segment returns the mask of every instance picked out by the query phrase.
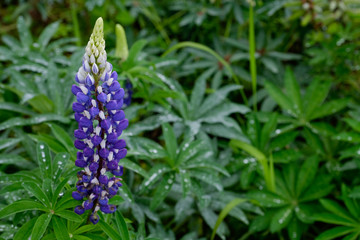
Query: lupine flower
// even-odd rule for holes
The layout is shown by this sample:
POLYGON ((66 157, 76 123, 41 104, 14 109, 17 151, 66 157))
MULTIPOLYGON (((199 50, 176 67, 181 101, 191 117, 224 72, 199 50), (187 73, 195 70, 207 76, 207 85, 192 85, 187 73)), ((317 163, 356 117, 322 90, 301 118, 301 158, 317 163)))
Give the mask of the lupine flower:
POLYGON ((84 169, 78 172, 78 181, 76 185, 77 190, 72 193, 74 200, 83 200, 82 205, 76 206, 74 211, 78 214, 82 214, 87 210, 91 211, 89 219, 95 225, 99 220, 97 213, 99 210, 105 213, 111 213, 116 210, 116 206, 109 204, 109 199, 116 195, 118 188, 122 185, 118 177, 122 176, 123 168, 119 165, 119 161, 127 155, 126 143, 123 139, 119 139, 122 132, 128 125, 128 121, 125 117, 124 111, 121 110, 123 103, 124 91, 117 80, 118 74, 112 69, 112 65, 107 60, 107 55, 105 49, 105 42, 103 36, 103 21, 100 17, 96 22, 91 36, 86 48, 83 58, 82 65, 75 76, 75 80, 78 84, 72 86, 72 92, 76 97, 77 101, 73 103, 73 109, 75 113, 75 118, 78 123, 78 128, 74 132, 75 140, 74 145, 78 150, 75 165, 84 169))

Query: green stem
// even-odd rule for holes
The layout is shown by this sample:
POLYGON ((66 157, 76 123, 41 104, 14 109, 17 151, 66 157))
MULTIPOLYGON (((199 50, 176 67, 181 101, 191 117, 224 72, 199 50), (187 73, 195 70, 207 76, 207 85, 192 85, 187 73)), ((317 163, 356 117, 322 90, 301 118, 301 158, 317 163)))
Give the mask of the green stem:
POLYGON ((255 37, 254 22, 254 18, 253 3, 252 1, 249 5, 249 44, 250 64, 250 68, 252 83, 252 87, 254 99, 253 104, 254 110, 256 113, 257 109, 257 81, 256 68, 255 49, 255 37))

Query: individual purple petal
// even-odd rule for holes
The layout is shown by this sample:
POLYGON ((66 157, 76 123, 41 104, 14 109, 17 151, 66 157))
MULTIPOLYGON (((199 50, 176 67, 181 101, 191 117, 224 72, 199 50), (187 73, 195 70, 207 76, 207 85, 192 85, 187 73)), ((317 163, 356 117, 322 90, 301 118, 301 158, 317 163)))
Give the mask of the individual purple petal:
POLYGON ((74 102, 72 106, 72 108, 74 112, 78 112, 79 113, 84 111, 85 109, 85 108, 81 103, 75 102, 74 102))
POLYGON ((86 161, 85 161, 81 159, 77 159, 75 162, 75 164, 77 167, 81 167, 82 168, 87 166, 87 165, 86 161))
POLYGON ((121 88, 116 92, 115 91, 115 95, 114 93, 112 98, 115 100, 119 100, 123 98, 125 94, 124 90, 125 89, 121 88))
POLYGON ((122 120, 121 120, 117 127, 117 131, 119 128, 119 130, 123 130, 127 128, 129 124, 129 123, 128 119, 124 119, 122 120))
POLYGON ((79 215, 82 215, 85 211, 85 209, 81 206, 76 206, 74 210, 75 213, 79 215))
POLYGON ((86 148, 84 147, 88 146, 83 142, 77 139, 76 139, 74 143, 74 145, 77 149, 82 150, 86 148))
POLYGON ((88 138, 87 137, 87 135, 83 130, 77 129, 74 131, 74 134, 75 138, 82 139, 88 138))
POLYGON ((121 139, 115 143, 114 146, 115 149, 121 149, 126 147, 126 141, 123 139, 121 139))
POLYGON ((107 99, 107 95, 106 94, 102 92, 103 93, 101 93, 97 96, 97 100, 98 100, 103 103, 105 103, 107 99))
POLYGON ((90 220, 94 225, 98 223, 99 219, 99 217, 96 213, 92 213, 94 214, 91 214, 89 218, 90 220))
POLYGON ((78 86, 74 84, 74 86, 73 84, 71 90, 74 95, 76 96, 78 92, 81 92, 80 86, 79 88, 78 86))
POLYGON ((124 119, 125 118, 125 114, 123 110, 118 111, 115 115, 114 113, 114 116, 111 118, 115 121, 120 121, 124 119))
POLYGON ((111 92, 115 92, 119 90, 121 87, 118 81, 112 81, 114 82, 110 85, 109 89, 111 92))
POLYGON ((76 95, 77 101, 81 103, 86 103, 89 99, 89 97, 82 92, 78 92, 76 95))
POLYGON ((83 198, 82 194, 76 191, 72 192, 72 197, 76 200, 82 200, 83 198))
POLYGON ((127 153, 127 149, 123 148, 124 149, 120 149, 118 153, 115 155, 115 159, 118 160, 123 159, 126 155, 127 153))

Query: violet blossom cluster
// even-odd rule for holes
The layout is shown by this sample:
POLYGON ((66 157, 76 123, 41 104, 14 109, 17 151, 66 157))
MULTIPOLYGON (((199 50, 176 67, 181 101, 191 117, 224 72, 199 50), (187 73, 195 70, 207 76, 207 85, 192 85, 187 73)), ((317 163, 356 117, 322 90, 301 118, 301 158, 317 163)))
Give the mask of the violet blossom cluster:
POLYGON ((103 21, 100 17, 96 22, 93 32, 87 45, 82 64, 75 77, 77 85, 73 85, 71 91, 76 97, 77 101, 73 103, 73 108, 78 126, 74 133, 76 139, 74 145, 78 150, 75 165, 84 169, 78 172, 78 181, 76 185, 77 190, 72 193, 74 200, 83 200, 82 204, 75 207, 76 214, 82 214, 87 210, 91 210, 90 221, 95 225, 99 220, 97 213, 99 210, 105 213, 112 213, 116 210, 116 206, 109 203, 109 199, 116 195, 118 188, 122 185, 120 177, 123 173, 123 168, 119 165, 119 161, 126 156, 127 153, 125 140, 119 138, 123 130, 128 126, 128 122, 122 109, 124 98, 124 90, 117 81, 118 75, 113 69, 111 64, 107 60, 107 55, 105 49, 105 42, 103 36, 103 21))

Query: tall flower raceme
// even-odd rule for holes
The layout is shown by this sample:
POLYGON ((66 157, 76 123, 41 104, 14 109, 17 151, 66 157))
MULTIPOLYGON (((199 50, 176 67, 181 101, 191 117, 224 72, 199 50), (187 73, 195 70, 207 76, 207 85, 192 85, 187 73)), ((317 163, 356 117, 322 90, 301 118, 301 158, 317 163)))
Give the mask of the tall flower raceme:
POLYGON ((112 69, 112 65, 107 60, 107 55, 105 49, 105 41, 103 37, 103 21, 100 17, 96 22, 89 41, 85 50, 82 65, 74 78, 78 84, 72 86, 72 92, 76 97, 77 101, 73 103, 73 108, 78 126, 74 133, 76 139, 74 145, 78 149, 77 158, 75 165, 84 169, 78 172, 78 181, 76 185, 77 190, 72 193, 74 200, 83 200, 82 204, 75 207, 76 214, 82 214, 87 210, 91 210, 90 221, 95 225, 99 220, 97 213, 99 210, 105 213, 112 213, 116 210, 116 206, 109 204, 109 199, 116 195, 118 188, 122 186, 120 177, 123 173, 123 168, 119 165, 119 161, 126 156, 127 153, 125 140, 119 138, 123 131, 128 125, 128 121, 125 117, 124 111, 121 109, 123 105, 124 90, 117 80, 118 74, 112 69))

